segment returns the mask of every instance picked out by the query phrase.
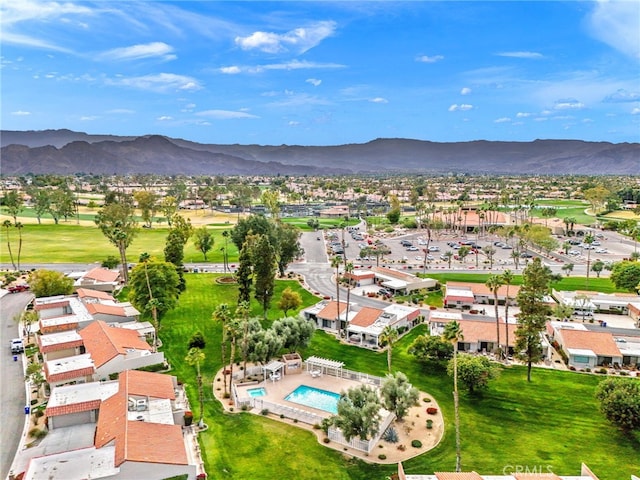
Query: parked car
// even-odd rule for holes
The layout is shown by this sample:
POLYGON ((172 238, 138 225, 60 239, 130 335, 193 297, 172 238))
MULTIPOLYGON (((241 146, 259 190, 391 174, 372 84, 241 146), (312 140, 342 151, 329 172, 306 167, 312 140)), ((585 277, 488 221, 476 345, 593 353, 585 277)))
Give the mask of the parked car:
POLYGON ((407 240, 401 240, 401 242, 400 242, 402 246, 409 247, 407 246, 412 246, 412 242, 407 240))
POLYGON ((595 253, 599 253, 604 254, 608 253, 608 250, 605 248, 597 248, 595 251, 595 253))
POLYGON ((438 246, 429 246, 428 249, 430 252, 435 252, 440 251, 440 247, 438 246))
POLYGON ((15 338, 10 341, 11 354, 15 354, 24 352, 24 345, 22 339, 18 338, 15 338))
POLYGON ((21 284, 19 285, 15 285, 8 287, 9 294, 10 293, 17 293, 21 292, 28 291, 30 287, 29 286, 28 284, 21 284))
POLYGON ((382 288, 378 291, 378 295, 390 296, 391 294, 391 292, 389 290, 382 288))
POLYGON ((407 247, 406 251, 417 251, 419 250, 418 247, 412 245, 412 246, 407 247))

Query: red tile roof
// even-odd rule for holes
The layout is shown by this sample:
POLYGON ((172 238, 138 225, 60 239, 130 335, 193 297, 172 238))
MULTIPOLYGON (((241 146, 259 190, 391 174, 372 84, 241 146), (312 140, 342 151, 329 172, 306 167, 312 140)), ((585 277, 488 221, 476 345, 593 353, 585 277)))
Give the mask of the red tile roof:
POLYGON ((117 305, 109 305, 98 303, 90 303, 85 305, 87 310, 91 315, 101 314, 105 315, 120 316, 126 316, 124 307, 117 305))
POLYGON ((361 309, 348 324, 352 325, 366 327, 372 325, 380 316, 384 311, 379 309, 368 307, 362 307, 361 309))
MULTIPOLYGON (((457 320, 464 338, 463 342, 468 343, 476 343, 480 341, 497 342, 497 329, 495 321, 491 322, 467 320, 457 320)), ((509 324, 509 345, 515 345, 516 340, 515 333, 517 326, 509 324)), ((499 324, 501 341, 504 342, 505 324, 502 320, 499 324)))
POLYGON ((482 477, 478 473, 474 472, 460 472, 456 473, 450 472, 435 472, 435 475, 438 480, 482 480, 482 477))
POLYGON ((62 342, 43 346, 41 343, 41 336, 38 336, 37 339, 38 346, 41 353, 46 353, 79 347, 83 345, 83 340, 79 339, 66 342, 62 342))
POLYGON ((147 462, 154 463, 186 465, 188 461, 180 425, 169 425, 127 420, 127 400, 129 395, 134 393, 129 388, 134 388, 135 380, 142 380, 142 377, 148 375, 157 381, 162 374, 153 374, 146 372, 138 372, 131 377, 132 370, 122 373, 119 379, 119 392, 102 403, 98 420, 95 437, 95 447, 100 448, 114 441, 115 447, 115 465, 119 466, 125 461, 147 462))
POLYGON ((54 383, 93 375, 95 372, 95 367, 85 367, 55 374, 49 374, 47 365, 45 362, 44 370, 46 379, 48 383, 54 383))
POLYGON ((46 408, 45 413, 47 417, 70 414, 87 411, 95 410, 99 408, 102 401, 98 399, 96 400, 91 400, 72 404, 55 406, 46 408))
MULTIPOLYGON (((338 301, 331 301, 316 315, 320 318, 329 319, 334 320, 338 318, 338 301)), ((339 311, 341 315, 346 309, 347 307, 347 302, 340 302, 339 306, 340 310, 339 311)))
POLYGON ((114 301, 116 299, 112 295, 106 292, 85 288, 78 288, 76 292, 79 298, 82 299, 87 298, 91 298, 103 300, 110 300, 114 301))
POLYGON ((559 333, 562 338, 562 344, 565 349, 583 349, 593 351, 596 355, 603 356, 621 356, 621 353, 612 335, 607 332, 597 332, 580 330, 564 329, 560 329, 559 333))
POLYGON ((34 305, 34 310, 38 311, 52 309, 60 308, 64 307, 69 306, 69 300, 61 300, 61 301, 49 303, 39 304, 34 305))
POLYGON ((128 393, 132 395, 143 395, 154 398, 163 398, 175 400, 175 391, 173 381, 173 377, 169 375, 133 370, 128 370, 120 374, 120 378, 122 378, 125 383, 128 393))
POLYGON ((87 279, 94 280, 98 282, 116 282, 120 275, 120 272, 116 271, 113 271, 99 267, 96 267, 88 272, 84 275, 83 279, 87 279))
MULTIPOLYGON (((455 287, 463 287, 470 288, 475 295, 480 295, 492 297, 494 296, 493 291, 483 283, 465 282, 447 281, 446 286, 455 287)), ((510 300, 515 298, 520 289, 520 286, 514 285, 509 285, 508 287, 510 300)), ((502 298, 506 297, 507 291, 507 286, 503 285, 498 290, 498 297, 502 298)))
POLYGON ((100 367, 117 356, 127 354, 127 349, 146 350, 151 350, 151 346, 145 341, 141 339, 137 331, 121 328, 108 326, 104 321, 94 321, 78 333, 83 339, 86 351, 90 353, 96 367, 100 367))

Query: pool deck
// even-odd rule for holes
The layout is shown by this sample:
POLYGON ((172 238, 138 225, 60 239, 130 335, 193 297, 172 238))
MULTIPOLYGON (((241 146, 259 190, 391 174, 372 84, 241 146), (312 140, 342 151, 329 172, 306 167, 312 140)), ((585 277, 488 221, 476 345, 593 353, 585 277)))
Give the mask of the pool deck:
MULTIPOLYGON (((334 442, 324 443, 325 434, 320 430, 303 421, 294 422, 292 419, 295 415, 282 418, 277 414, 269 414, 269 418, 286 423, 309 431, 316 435, 318 442, 323 446, 337 450, 350 457, 356 457, 368 462, 390 464, 406 460, 422 454, 434 448, 442 439, 444 432, 444 422, 442 414, 434 398, 424 392, 420 392, 419 405, 412 407, 402 421, 395 420, 391 425, 396 429, 399 437, 398 443, 393 444, 380 440, 370 455, 334 442), (422 441, 422 447, 418 448, 412 447, 410 442, 415 439, 422 441), (437 414, 431 415, 426 413, 426 407, 437 407, 437 414), (426 429, 426 419, 434 421, 432 429, 426 429), (382 454, 387 457, 382 460, 377 457, 382 454)), ((333 416, 328 412, 285 400, 285 397, 301 385, 304 385, 337 393, 340 393, 363 383, 359 381, 340 378, 326 374, 314 377, 307 370, 283 376, 274 382, 270 379, 249 383, 235 382, 240 397, 248 397, 247 389, 265 387, 266 395, 253 398, 288 407, 301 414, 308 412, 323 418, 333 416)), ((216 374, 213 388, 215 396, 229 413, 241 413, 240 409, 235 408, 232 401, 223 398, 222 370, 216 374)), ((257 407, 247 411, 256 415, 261 415, 260 403, 256 402, 257 407)), ((371 388, 377 388, 374 384, 371 388)))

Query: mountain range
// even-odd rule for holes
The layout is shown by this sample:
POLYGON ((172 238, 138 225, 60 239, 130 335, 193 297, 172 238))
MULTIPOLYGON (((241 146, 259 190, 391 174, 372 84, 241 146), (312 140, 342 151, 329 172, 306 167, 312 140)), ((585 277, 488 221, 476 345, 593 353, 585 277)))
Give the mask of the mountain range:
POLYGON ((444 143, 400 138, 377 139, 366 143, 329 146, 205 144, 157 135, 133 136, 98 135, 68 130, 17 131, 0 130, 2 175, 47 174, 70 174, 81 173, 111 175, 140 174, 175 175, 331 175, 404 173, 419 174, 468 173, 472 174, 611 175, 640 175, 640 143, 589 142, 576 140, 537 140, 530 142, 477 141, 444 143))

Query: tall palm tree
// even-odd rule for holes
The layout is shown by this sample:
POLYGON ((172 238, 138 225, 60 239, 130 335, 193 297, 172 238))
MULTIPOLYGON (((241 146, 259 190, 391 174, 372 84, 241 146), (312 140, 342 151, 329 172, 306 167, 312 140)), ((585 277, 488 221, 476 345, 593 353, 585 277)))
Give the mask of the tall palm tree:
POLYGON ((158 320, 158 312, 159 302, 153 297, 153 293, 151 287, 148 271, 148 262, 151 257, 147 252, 143 252, 139 258, 140 263, 144 264, 145 277, 149 295, 149 301, 147 304, 147 308, 151 310, 154 330, 153 350, 155 353, 157 346, 158 342, 157 341, 159 325, 158 320))
POLYGON ((10 258, 12 265, 14 270, 17 270, 16 265, 14 261, 13 254, 11 249, 10 236, 10 229, 12 225, 11 221, 7 219, 3 222, 2 226, 6 229, 7 245, 10 258))
POLYGON ((595 240, 594 234, 588 233, 583 237, 583 244, 585 244, 587 248, 587 254, 586 277, 586 290, 590 289, 589 288, 589 283, 590 263, 591 251, 592 245, 595 240))
POLYGON ((185 360, 188 364, 196 367, 199 398, 200 408, 200 417, 199 424, 201 428, 203 426, 204 404, 203 391, 201 370, 200 369, 200 365, 204 362, 205 356, 204 352, 200 349, 195 347, 189 350, 185 360))
POLYGON ((227 385, 227 378, 225 373, 226 369, 226 353, 227 331, 227 324, 232 317, 227 304, 220 304, 215 310, 212 315, 213 320, 220 323, 222 327, 221 354, 223 369, 224 392, 225 396, 228 394, 227 385))
POLYGON ((18 230, 19 240, 18 244, 17 261, 17 270, 20 271, 20 264, 22 245, 23 241, 22 236, 22 230, 24 226, 21 222, 15 222, 15 226, 18 230))
POLYGON ((486 281, 485 286, 491 290, 494 296, 494 305, 496 325, 497 335, 497 343, 496 343, 499 357, 501 355, 500 348, 501 350, 500 337, 499 312, 498 307, 498 293, 499 289, 502 285, 502 279, 500 275, 490 275, 486 281))
POLYGON ((380 334, 379 339, 380 343, 386 345, 387 351, 387 356, 388 372, 391 373, 392 348, 394 343, 398 338, 398 331, 394 328, 389 325, 387 325, 380 334))
POLYGON ((453 343, 454 381, 454 390, 453 394, 454 398, 455 425, 456 435, 456 472, 461 472, 461 452, 460 431, 459 408, 457 373, 457 358, 458 342, 464 339, 460 325, 457 321, 453 321, 446 324, 442 336, 444 340, 453 343))
POLYGON ((505 354, 505 358, 508 358, 509 352, 509 326, 508 322, 509 298, 509 288, 512 283, 514 279, 512 271, 508 269, 503 272, 501 276, 502 284, 506 286, 505 299, 505 343, 506 347, 504 352, 505 354))
POLYGON ((336 292, 337 310, 337 314, 338 330, 340 330, 340 283, 339 268, 342 262, 341 256, 336 256, 332 258, 331 265, 333 267, 336 269, 336 273, 335 277, 336 281, 336 292))
MULTIPOLYGON (((350 292, 352 286, 351 282, 351 278, 348 279, 347 290, 346 308, 345 321, 345 330, 349 319, 350 292)), ((353 272, 354 266, 352 262, 347 262, 345 265, 345 274, 349 274, 353 272)), ((342 324, 343 323, 339 322, 339 334, 342 335, 342 324)))

